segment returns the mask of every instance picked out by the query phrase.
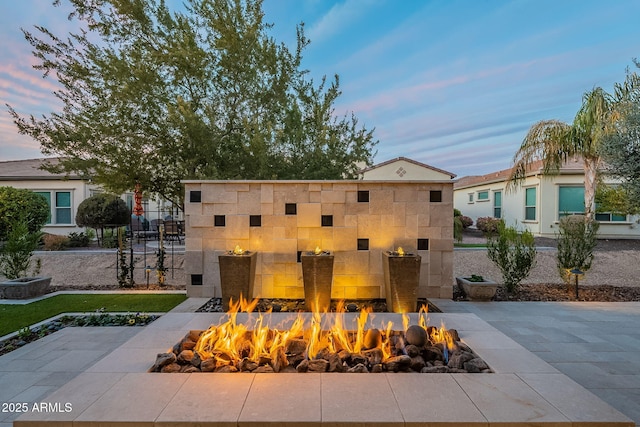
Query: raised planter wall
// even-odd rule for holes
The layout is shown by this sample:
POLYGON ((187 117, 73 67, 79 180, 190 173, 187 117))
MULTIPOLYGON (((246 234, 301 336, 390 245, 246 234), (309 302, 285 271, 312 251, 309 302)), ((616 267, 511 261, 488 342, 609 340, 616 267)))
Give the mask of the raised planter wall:
POLYGON ((188 295, 199 297, 221 297, 219 256, 239 245, 246 250, 258 252, 252 296, 258 297, 303 299, 304 293, 301 253, 313 251, 317 246, 334 254, 332 299, 368 299, 385 297, 382 253, 400 246, 421 256, 421 264, 418 297, 451 298, 453 279, 453 183, 446 181, 185 181, 185 209, 186 231, 185 268, 188 295))
POLYGON ((30 278, 1 281, 0 284, 0 299, 31 299, 46 294, 49 288, 51 281, 51 277, 34 277, 30 278))

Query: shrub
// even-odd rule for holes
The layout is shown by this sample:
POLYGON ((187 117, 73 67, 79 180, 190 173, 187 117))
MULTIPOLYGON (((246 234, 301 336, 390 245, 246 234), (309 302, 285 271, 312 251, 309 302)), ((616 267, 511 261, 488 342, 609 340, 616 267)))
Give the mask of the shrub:
POLYGON ((504 222, 499 221, 497 229, 497 234, 487 240, 487 253, 489 258, 500 270, 502 274, 503 284, 508 293, 516 290, 522 280, 528 276, 531 269, 535 266, 536 260, 536 253, 535 242, 532 233, 527 230, 520 232, 515 228, 505 226, 504 222))
POLYGON ((457 217, 462 215, 461 211, 459 209, 455 208, 454 209, 454 217, 457 217))
POLYGON ((476 228, 484 233, 484 234, 489 236, 497 234, 500 223, 501 225, 504 222, 500 219, 491 217, 481 217, 476 220, 476 228))
POLYGON ((82 232, 71 232, 68 237, 69 239, 69 247, 85 247, 89 246, 91 239, 89 235, 82 232))
POLYGON ((470 217, 462 215, 459 216, 463 228, 465 229, 473 225, 473 221, 470 217))
MULTIPOLYGON (((42 234, 41 232, 30 232, 27 222, 24 218, 12 220, 9 224, 9 231, 6 240, 0 250, 0 273, 10 280, 16 279, 27 276, 31 269, 31 262, 34 252, 39 245, 42 234)), ((39 273, 39 261, 36 267, 32 272, 35 275, 39 273)))
POLYGON ((27 189, 19 189, 4 186, 6 187, 0 187, 0 241, 6 240, 10 232, 10 225, 18 221, 22 221, 26 223, 29 232, 39 232, 48 220, 50 212, 49 206, 45 198, 27 189))
POLYGON ((597 232, 599 228, 599 223, 593 220, 588 221, 584 215, 573 215, 564 217, 560 220, 559 227, 559 232, 557 236, 557 266, 561 277, 568 285, 570 280, 570 275, 569 270, 577 268, 584 272, 590 269, 593 259, 593 251, 597 243, 597 232))
POLYGON ((70 240, 68 237, 59 235, 50 234, 46 233, 48 234, 44 234, 43 239, 44 250, 49 251, 59 251, 64 249, 70 246, 70 240))

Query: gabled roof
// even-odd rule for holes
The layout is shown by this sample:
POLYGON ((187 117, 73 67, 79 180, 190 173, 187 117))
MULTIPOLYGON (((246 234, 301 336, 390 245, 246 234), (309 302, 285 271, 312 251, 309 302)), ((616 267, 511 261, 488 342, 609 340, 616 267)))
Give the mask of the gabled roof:
POLYGON ((82 178, 76 175, 66 176, 62 174, 53 174, 40 168, 45 163, 56 165, 55 164, 59 163, 59 158, 41 158, 39 159, 16 160, 0 162, 0 180, 4 181, 15 180, 58 180, 62 179, 81 180, 82 178))
MULTIPOLYGON (((506 181, 511 174, 513 168, 510 168, 483 175, 473 176, 466 176, 461 178, 454 183, 454 190, 465 188, 478 186, 484 184, 489 184, 506 181)), ((583 173, 583 162, 581 158, 575 158, 567 161, 560 169, 560 173, 583 173)), ((543 160, 539 160, 532 163, 528 169, 527 176, 541 174, 543 169, 543 160)))
POLYGON ((419 162, 409 158, 403 157, 396 157, 398 158, 391 159, 364 169, 359 171, 360 174, 382 167, 399 161, 403 161, 408 162, 423 168, 429 169, 433 171, 447 175, 449 175, 452 179, 456 177, 456 174, 419 162))

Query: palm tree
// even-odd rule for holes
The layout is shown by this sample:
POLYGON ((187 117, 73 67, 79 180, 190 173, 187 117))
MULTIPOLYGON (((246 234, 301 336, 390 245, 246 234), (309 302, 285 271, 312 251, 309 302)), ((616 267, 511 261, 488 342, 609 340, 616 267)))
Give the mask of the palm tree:
POLYGON ((555 120, 545 120, 537 123, 531 127, 514 157, 514 165, 509 179, 507 189, 513 190, 524 181, 534 162, 541 161, 544 175, 557 175, 562 165, 571 157, 581 157, 584 165, 585 181, 585 215, 587 220, 592 220, 595 210, 595 194, 597 183, 597 175, 602 162, 599 150, 602 139, 609 130, 615 118, 614 105, 610 95, 601 88, 597 87, 584 94, 582 105, 571 125, 555 120))

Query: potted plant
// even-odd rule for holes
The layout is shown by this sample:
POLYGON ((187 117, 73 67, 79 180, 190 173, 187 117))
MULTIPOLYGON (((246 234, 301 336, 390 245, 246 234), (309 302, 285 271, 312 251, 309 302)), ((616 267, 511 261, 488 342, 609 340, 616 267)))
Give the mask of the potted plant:
POLYGON ((27 222, 22 220, 12 222, 7 238, 0 249, 0 273, 9 280, 0 283, 0 298, 15 299, 32 298, 46 293, 51 281, 51 277, 38 277, 40 270, 40 260, 38 259, 32 269, 32 261, 33 255, 39 244, 42 235, 40 231, 30 231, 27 222))
POLYGON ((488 301, 492 299, 496 292, 498 284, 491 280, 486 279, 480 275, 473 274, 468 277, 456 277, 456 281, 459 287, 461 287, 469 299, 475 301, 488 301))

